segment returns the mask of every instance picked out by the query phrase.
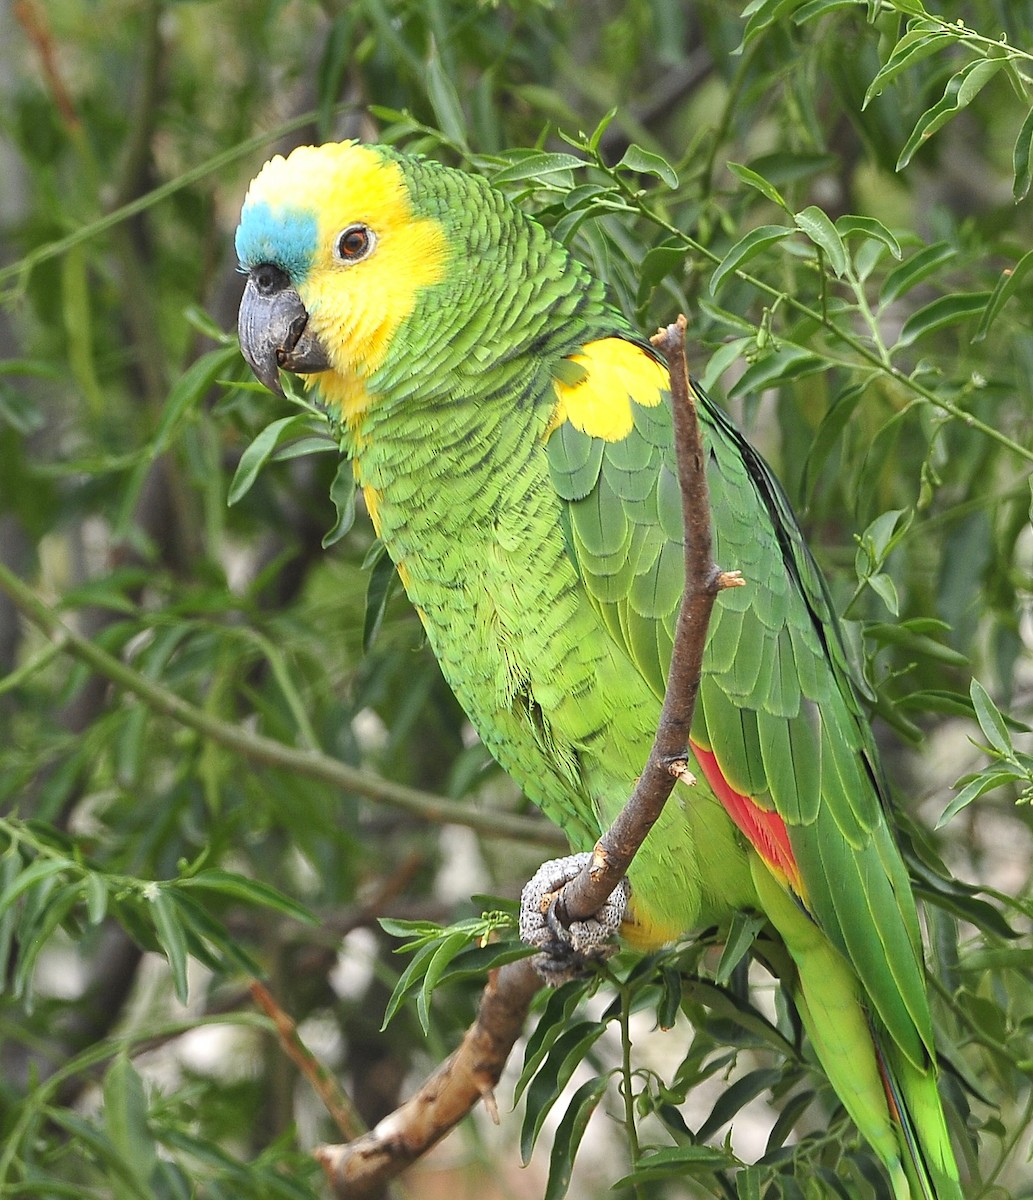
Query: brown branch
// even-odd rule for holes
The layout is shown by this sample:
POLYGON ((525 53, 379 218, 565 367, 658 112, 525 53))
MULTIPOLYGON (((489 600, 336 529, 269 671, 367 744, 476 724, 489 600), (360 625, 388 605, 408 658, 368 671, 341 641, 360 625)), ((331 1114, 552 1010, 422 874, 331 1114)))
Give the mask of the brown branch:
MULTIPOLYGON (((655 336, 652 343, 666 356, 670 367, 675 441, 684 517, 686 584, 678 619, 664 703, 650 756, 630 799, 596 846, 589 867, 562 888, 556 909, 564 923, 593 916, 625 874, 637 850, 659 816, 677 780, 693 781, 688 771, 688 739, 697 695, 709 617, 718 591, 743 584, 737 572, 724 573, 713 563, 709 504, 703 447, 684 350, 685 316, 655 336)), ((434 1145, 483 1099, 495 1117, 493 1092, 515 1040, 520 1036, 532 999, 543 983, 528 958, 493 971, 481 999, 477 1017, 458 1048, 409 1100, 367 1134, 345 1145, 320 1147, 315 1151, 337 1196, 355 1200, 372 1195, 434 1145)))
POLYGON ((65 84, 58 65, 54 39, 46 21, 45 13, 31 0, 17 0, 13 6, 13 14, 34 46, 39 57, 42 71, 56 107, 69 131, 78 134, 81 130, 81 122, 70 94, 65 84))

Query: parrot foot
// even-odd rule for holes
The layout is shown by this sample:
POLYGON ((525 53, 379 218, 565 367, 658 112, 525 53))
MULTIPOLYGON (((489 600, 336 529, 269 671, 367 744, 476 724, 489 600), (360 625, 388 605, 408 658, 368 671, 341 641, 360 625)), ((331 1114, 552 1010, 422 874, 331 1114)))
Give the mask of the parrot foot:
POLYGON ((564 884, 575 878, 592 859, 591 853, 582 853, 548 861, 543 864, 522 890, 519 923, 520 940, 542 951, 533 960, 534 968, 550 986, 557 986, 585 975, 591 963, 604 961, 617 951, 615 937, 624 918, 629 896, 627 880, 622 880, 599 910, 587 920, 571 921, 569 927, 563 925, 556 912, 556 900, 564 884))

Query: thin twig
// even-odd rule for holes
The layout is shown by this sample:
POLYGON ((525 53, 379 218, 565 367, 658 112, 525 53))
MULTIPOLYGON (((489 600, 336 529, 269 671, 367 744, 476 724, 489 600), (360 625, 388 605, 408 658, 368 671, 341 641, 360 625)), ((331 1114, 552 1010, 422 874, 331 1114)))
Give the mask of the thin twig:
MULTIPOLYGON (((704 451, 684 351, 685 317, 652 339, 669 362, 675 438, 684 517, 686 584, 676 630, 664 703, 651 755, 630 799, 596 846, 590 866, 563 888, 557 908, 562 920, 584 919, 596 912, 625 873, 679 778, 687 781, 688 744, 710 614, 718 591, 743 583, 737 572, 723 573, 713 563, 704 451)), ((493 1092, 513 1045, 522 1031, 532 999, 543 983, 528 958, 494 972, 481 998, 477 1018, 460 1045, 409 1100, 366 1135, 345 1145, 320 1147, 316 1152, 336 1196, 356 1200, 371 1196, 440 1140, 483 1098, 494 1115, 493 1092)))
POLYGON ((277 1003, 268 989, 256 979, 248 987, 253 1000, 273 1021, 282 1047, 308 1081, 345 1137, 356 1138, 365 1133, 365 1125, 351 1101, 340 1087, 332 1072, 320 1063, 301 1039, 294 1021, 277 1003))

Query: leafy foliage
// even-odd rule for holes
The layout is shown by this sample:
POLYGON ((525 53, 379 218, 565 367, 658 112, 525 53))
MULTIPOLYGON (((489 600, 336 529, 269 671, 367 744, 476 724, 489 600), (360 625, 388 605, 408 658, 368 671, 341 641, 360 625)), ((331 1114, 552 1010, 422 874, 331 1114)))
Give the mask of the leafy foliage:
MULTIPOLYGON (((718 0, 530 0, 224 5, 30 0, 3 19, 0 371, 0 1193, 13 1196, 314 1196, 317 1174, 303 1147, 327 1133, 246 998, 246 976, 260 971, 347 1081, 367 1122, 394 1106, 406 1075, 443 1055, 471 1015, 482 973, 520 951, 468 899, 482 883, 513 896, 553 838, 473 741, 371 534, 323 417, 296 393, 279 402, 252 383, 235 347, 232 229, 246 182, 269 153, 298 141, 350 135, 394 141, 487 174, 585 258, 644 330, 689 312, 698 373, 777 468, 830 582, 880 718, 901 828, 928 930, 947 1099, 973 1195, 1027 1195, 1033 974, 1030 951, 1030 465, 1032 458, 1029 187, 1033 178, 1033 36, 1028 5, 971 0, 934 11, 917 0, 754 0, 742 12, 718 0), (376 917, 414 944, 401 967, 376 917), (968 884, 946 885, 941 858, 968 884)), ((507 1153, 530 1155, 549 1200, 619 1184, 622 1194, 881 1198, 886 1185, 812 1061, 795 1015, 770 983, 780 964, 759 923, 746 919, 646 960, 622 954, 607 975, 542 996, 517 1087, 524 1117, 506 1122, 507 1153)))

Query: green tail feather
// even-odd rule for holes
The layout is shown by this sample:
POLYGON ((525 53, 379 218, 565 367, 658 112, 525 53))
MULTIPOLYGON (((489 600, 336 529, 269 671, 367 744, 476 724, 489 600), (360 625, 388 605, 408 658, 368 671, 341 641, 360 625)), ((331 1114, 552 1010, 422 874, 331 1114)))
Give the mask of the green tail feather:
POLYGON ((957 1169, 933 1072, 920 1073, 905 1061, 893 1068, 883 1052, 878 1036, 873 1033, 873 1039, 885 1088, 895 1109, 904 1170, 910 1188, 905 1200, 963 1200, 957 1169))

